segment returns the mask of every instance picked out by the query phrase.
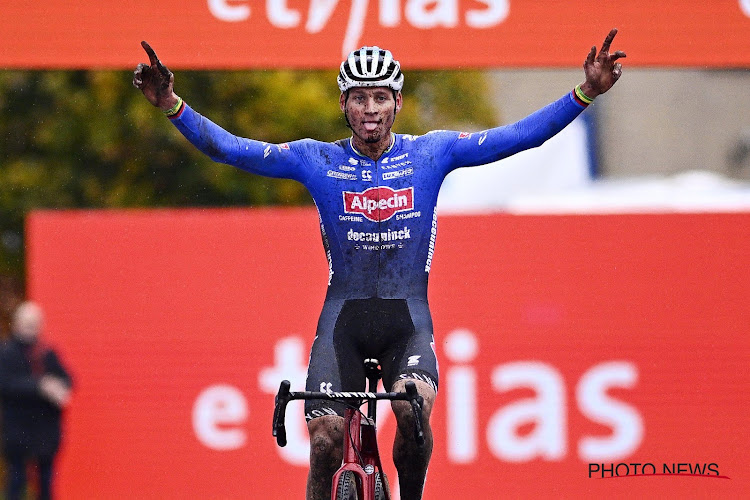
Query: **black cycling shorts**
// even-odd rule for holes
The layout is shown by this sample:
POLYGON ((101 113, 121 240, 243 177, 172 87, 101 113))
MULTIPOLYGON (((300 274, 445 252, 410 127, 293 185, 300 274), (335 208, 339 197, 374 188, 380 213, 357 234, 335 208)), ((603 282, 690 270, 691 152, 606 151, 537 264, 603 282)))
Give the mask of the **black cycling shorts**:
MULTIPOLYGON (((379 360, 382 370, 383 384, 387 391, 391 390, 395 382, 400 379, 416 379, 430 384, 437 393, 438 385, 438 368, 434 348, 432 321, 427 301, 418 299, 371 299, 326 300, 318 324, 317 334, 311 350, 306 387, 307 391, 363 391, 367 388, 363 361, 369 357, 379 360)), ((327 401, 307 400, 305 404, 306 421, 325 415, 344 415, 344 405, 327 401)))

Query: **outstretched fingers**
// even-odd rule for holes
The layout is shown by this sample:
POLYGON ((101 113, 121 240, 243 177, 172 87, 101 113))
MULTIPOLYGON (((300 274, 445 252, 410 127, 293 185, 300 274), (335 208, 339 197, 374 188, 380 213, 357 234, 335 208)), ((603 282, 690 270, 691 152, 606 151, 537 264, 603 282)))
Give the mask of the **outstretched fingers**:
MULTIPOLYGON (((153 49, 146 41, 142 41, 141 44, 148 56, 150 61, 150 68, 156 70, 161 75, 160 88, 165 91, 173 81, 173 73, 165 66, 161 62, 153 49)), ((144 65, 145 68, 141 71, 149 71, 148 66, 144 65)))
POLYGON ((145 40, 140 43, 148 55, 150 60, 150 66, 158 70, 167 80, 171 77, 171 73, 161 62, 155 52, 151 47, 145 40))
POLYGON ((149 58, 151 66, 156 66, 159 62, 159 60, 155 52, 151 47, 146 41, 141 41, 141 45, 146 52, 149 58))
POLYGON ((589 64, 589 65, 594 63, 596 56, 596 46, 592 46, 586 58, 585 63, 585 64, 589 64))
POLYGON ((616 51, 615 53, 610 56, 611 61, 615 61, 621 58, 625 58, 626 57, 626 53, 623 51, 616 51))
POLYGON ((618 31, 617 28, 613 28, 609 33, 605 39, 601 48, 600 55, 608 54, 611 44, 618 31))

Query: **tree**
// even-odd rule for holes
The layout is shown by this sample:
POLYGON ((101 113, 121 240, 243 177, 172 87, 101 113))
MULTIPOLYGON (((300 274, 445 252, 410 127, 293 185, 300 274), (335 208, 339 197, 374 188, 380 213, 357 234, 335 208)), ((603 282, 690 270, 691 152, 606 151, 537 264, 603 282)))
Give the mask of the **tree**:
MULTIPOLYGON (((139 207, 297 205, 312 203, 304 187, 294 181, 266 179, 215 163, 188 145, 179 133, 131 86, 132 73, 119 71, 0 71, 0 149, 4 153, 0 163, 0 274, 23 279, 23 221, 29 210, 38 209, 139 207)), ((335 71, 189 71, 176 73, 176 91, 201 113, 236 134, 270 142, 281 142, 306 137, 330 141, 350 135, 339 108, 335 71)), ((417 134, 436 128, 484 128, 495 124, 495 112, 489 104, 487 82, 480 72, 407 72, 404 106, 397 119, 395 130, 417 134)))

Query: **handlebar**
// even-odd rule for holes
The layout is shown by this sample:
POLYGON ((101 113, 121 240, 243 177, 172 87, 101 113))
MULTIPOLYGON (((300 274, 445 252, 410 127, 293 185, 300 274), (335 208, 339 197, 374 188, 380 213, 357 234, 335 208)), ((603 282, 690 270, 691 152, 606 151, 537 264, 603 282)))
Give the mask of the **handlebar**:
POLYGON ((287 404, 292 400, 309 400, 313 399, 328 400, 347 403, 358 402, 365 400, 398 400, 410 402, 414 417, 415 439, 418 446, 423 446, 425 441, 422 416, 423 397, 419 395, 413 381, 407 381, 405 385, 406 392, 373 393, 369 392, 291 392, 289 380, 283 380, 275 399, 272 434, 276 439, 279 446, 283 447, 287 444, 285 424, 285 416, 287 404))

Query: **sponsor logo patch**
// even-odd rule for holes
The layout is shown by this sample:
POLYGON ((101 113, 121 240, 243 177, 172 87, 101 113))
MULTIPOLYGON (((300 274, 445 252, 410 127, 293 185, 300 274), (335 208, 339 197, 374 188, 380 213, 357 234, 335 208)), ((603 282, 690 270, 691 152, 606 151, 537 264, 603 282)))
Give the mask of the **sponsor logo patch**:
POLYGON ((382 169, 385 170, 390 170, 403 167, 412 164, 411 160, 406 160, 402 161, 396 162, 386 165, 382 165, 382 169))
POLYGON ((404 177, 413 174, 413 168, 405 168, 407 169, 391 172, 386 172, 382 174, 383 180, 387 180, 397 178, 404 177))
POLYGON ((389 230, 382 232, 358 232, 353 229, 350 229, 347 234, 347 239, 350 241, 373 242, 377 243, 382 242, 389 242, 410 239, 410 230, 406 225, 402 230, 389 230))
POLYGON ((348 173, 331 170, 327 170, 327 177, 345 180, 357 180, 357 175, 353 173, 348 173))
POLYGON ((353 192, 343 191, 343 197, 344 209, 345 213, 356 214, 360 214, 369 220, 377 222, 388 220, 398 212, 413 210, 414 206, 414 198, 413 187, 396 190, 386 186, 380 186, 367 189, 363 192, 353 192))
POLYGON ((483 131, 478 141, 478 145, 480 145, 481 146, 486 139, 487 137, 488 131, 483 131))

